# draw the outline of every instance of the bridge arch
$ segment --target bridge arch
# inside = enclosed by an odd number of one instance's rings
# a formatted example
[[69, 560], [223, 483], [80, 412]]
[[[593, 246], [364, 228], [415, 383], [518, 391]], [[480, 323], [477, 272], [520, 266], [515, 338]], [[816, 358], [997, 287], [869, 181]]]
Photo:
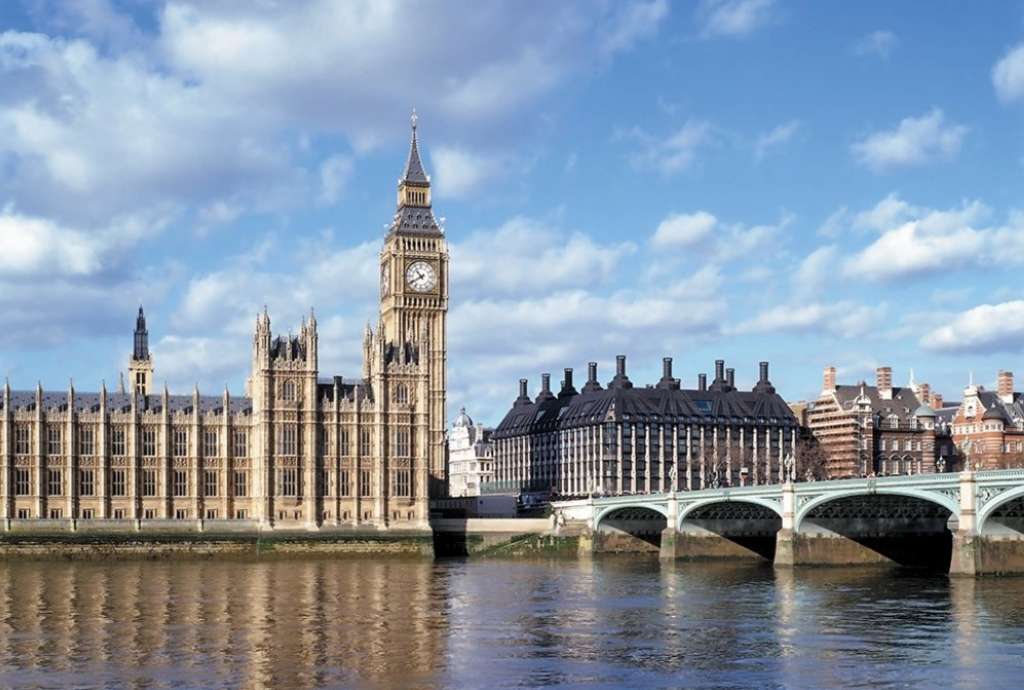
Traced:
[[952, 498], [945, 495], [907, 487], [889, 487], [879, 486], [872, 489], [862, 488], [830, 492], [813, 498], [798, 508], [794, 517], [794, 531], [799, 532], [804, 520], [814, 509], [835, 501], [851, 498], [875, 496], [900, 496], [929, 502], [945, 509], [955, 516], [959, 514], [959, 504]]
[[770, 500], [757, 497], [749, 496], [736, 497], [731, 496], [727, 497], [715, 497], [699, 500], [685, 506], [679, 513], [677, 528], [681, 528], [684, 520], [700, 510], [717, 504], [734, 503], [742, 503], [759, 506], [767, 509], [773, 513], [776, 517], [782, 518], [781, 507], [778, 503]]
[[644, 510], [656, 513], [667, 520], [668, 517], [667, 510], [664, 506], [640, 501], [602, 507], [595, 515], [593, 529], [595, 530], [599, 529], [601, 522], [618, 512], [637, 511]]
[[1007, 508], [1013, 503], [1024, 503], [1024, 486], [1005, 491], [985, 505], [978, 511], [977, 518], [977, 534], [983, 534], [988, 521], [995, 513], [1001, 512]]

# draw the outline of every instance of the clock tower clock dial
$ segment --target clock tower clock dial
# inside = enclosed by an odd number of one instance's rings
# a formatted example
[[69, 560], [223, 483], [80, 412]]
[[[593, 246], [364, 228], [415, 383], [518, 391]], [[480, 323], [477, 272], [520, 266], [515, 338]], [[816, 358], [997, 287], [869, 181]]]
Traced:
[[431, 265], [424, 261], [416, 261], [408, 265], [406, 272], [406, 282], [411, 289], [417, 292], [428, 292], [434, 289], [437, 283], [436, 273]]

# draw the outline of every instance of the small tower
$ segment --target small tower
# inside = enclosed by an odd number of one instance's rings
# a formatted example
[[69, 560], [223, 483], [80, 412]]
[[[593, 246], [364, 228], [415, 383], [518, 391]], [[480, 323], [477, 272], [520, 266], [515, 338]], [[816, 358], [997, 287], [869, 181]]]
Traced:
[[140, 304], [135, 328], [133, 353], [129, 363], [129, 379], [135, 394], [148, 395], [152, 386], [154, 368], [148, 345], [148, 332], [143, 308]]

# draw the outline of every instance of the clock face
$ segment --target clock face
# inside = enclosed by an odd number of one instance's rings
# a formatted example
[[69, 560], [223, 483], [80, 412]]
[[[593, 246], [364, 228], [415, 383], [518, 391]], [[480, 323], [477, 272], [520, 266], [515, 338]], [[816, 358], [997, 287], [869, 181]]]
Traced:
[[406, 282], [411, 289], [418, 292], [427, 292], [433, 289], [437, 283], [437, 277], [433, 267], [429, 263], [422, 261], [417, 261], [412, 263], [407, 267], [406, 274]]
[[390, 272], [388, 264], [383, 264], [381, 270], [381, 294], [385, 296], [389, 294], [390, 290]]

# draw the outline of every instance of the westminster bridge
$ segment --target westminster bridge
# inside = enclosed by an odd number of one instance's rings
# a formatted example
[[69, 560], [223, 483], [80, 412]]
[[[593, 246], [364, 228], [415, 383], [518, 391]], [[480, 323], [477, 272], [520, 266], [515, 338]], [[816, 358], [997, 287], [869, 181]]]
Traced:
[[772, 560], [777, 567], [808, 565], [847, 565], [889, 562], [946, 569], [952, 574], [968, 575], [1024, 572], [1024, 470], [997, 470], [806, 482], [699, 490], [687, 492], [597, 497], [553, 503], [554, 520], [560, 532], [579, 534], [581, 549], [601, 552], [657, 550], [664, 559], [756, 558]]

